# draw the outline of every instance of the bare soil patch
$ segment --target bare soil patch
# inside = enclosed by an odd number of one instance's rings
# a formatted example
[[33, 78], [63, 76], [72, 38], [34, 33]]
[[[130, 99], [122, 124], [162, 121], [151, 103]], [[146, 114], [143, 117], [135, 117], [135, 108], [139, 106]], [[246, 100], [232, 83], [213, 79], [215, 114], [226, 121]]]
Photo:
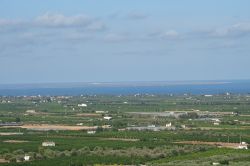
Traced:
[[101, 138], [101, 140], [109, 140], [118, 141], [122, 141], [135, 142], [140, 140], [138, 139], [134, 139], [120, 138]]
[[1, 159], [0, 157], [0, 163], [8, 163], [10, 161], [3, 159]]
[[179, 141], [181, 142], [176, 142], [174, 143], [185, 144], [200, 145], [213, 145], [219, 147], [234, 148], [239, 148], [237, 147], [241, 144], [237, 143], [233, 143], [217, 142], [212, 142], [196, 141]]
[[55, 130], [71, 130], [75, 131], [80, 130], [94, 130], [98, 128], [95, 126], [76, 126], [60, 125], [55, 125], [43, 124], [39, 125], [35, 124], [27, 124], [20, 127], [23, 128], [30, 130], [38, 130], [42, 131]]
[[2, 142], [9, 143], [25, 143], [30, 141], [20, 140], [6, 140]]
[[194, 129], [209, 130], [226, 130], [224, 129], [229, 130], [240, 130], [238, 129], [245, 130], [249, 130], [250, 128], [250, 126], [244, 126], [232, 128], [227, 128], [229, 127], [224, 128], [217, 126], [219, 127], [206, 127], [192, 128]]
[[23, 133], [19, 133], [18, 131], [18, 133], [10, 132], [0, 132], [0, 136], [4, 136], [17, 135], [23, 135]]
[[76, 116], [87, 117], [101, 117], [101, 114], [87, 113], [80, 113], [75, 115], [78, 115]]

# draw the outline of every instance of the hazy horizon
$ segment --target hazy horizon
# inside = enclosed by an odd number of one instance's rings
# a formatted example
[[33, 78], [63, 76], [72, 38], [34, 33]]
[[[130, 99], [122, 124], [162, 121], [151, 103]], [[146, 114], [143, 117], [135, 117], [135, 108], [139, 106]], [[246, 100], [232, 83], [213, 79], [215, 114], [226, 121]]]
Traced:
[[109, 88], [116, 87], [154, 87], [175, 86], [190, 86], [188, 85], [195, 86], [216, 86], [231, 84], [235, 86], [240, 84], [244, 84], [244, 86], [248, 83], [250, 83], [250, 79], [246, 80], [248, 79], [244, 80], [188, 80], [182, 81], [184, 80], [174, 81], [130, 81], [110, 82], [50, 82], [44, 83], [46, 82], [40, 83], [26, 83], [6, 84], [0, 84], [0, 89], [4, 90], [13, 89], [25, 89], [56, 88], [82, 88], [87, 87], [100, 88], [111, 87]]

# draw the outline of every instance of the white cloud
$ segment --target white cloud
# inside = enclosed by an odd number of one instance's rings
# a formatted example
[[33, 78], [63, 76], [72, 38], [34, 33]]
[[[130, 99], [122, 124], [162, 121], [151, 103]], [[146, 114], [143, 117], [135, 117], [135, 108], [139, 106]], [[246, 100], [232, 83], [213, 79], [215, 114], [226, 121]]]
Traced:
[[179, 35], [180, 34], [176, 31], [174, 30], [170, 30], [165, 32], [164, 32], [160, 34], [160, 37], [166, 39], [173, 39], [178, 37]]
[[230, 26], [217, 28], [213, 30], [210, 33], [209, 31], [209, 36], [214, 37], [238, 37], [245, 36], [250, 34], [250, 22], [240, 22], [242, 23], [238, 23]]
[[125, 19], [134, 20], [141, 20], [149, 18], [149, 15], [143, 12], [138, 11], [134, 11], [126, 12], [127, 13], [120, 11], [116, 11], [114, 12], [109, 15], [108, 14], [108, 19], [112, 19], [127, 20]]
[[93, 20], [89, 17], [85, 15], [84, 15], [66, 16], [62, 14], [46, 13], [45, 14], [37, 17], [33, 22], [39, 25], [51, 27], [64, 27], [81, 26], [86, 26], [90, 24]]
[[250, 30], [250, 22], [243, 22], [235, 24], [232, 26], [234, 29], [242, 30], [240, 31], [245, 31], [249, 32]]
[[0, 27], [13, 26], [23, 24], [26, 22], [22, 20], [16, 20], [2, 19], [0, 17]]
[[83, 30], [98, 31], [103, 30], [106, 28], [105, 24], [101, 21], [95, 18], [93, 18], [89, 16], [81, 14], [82, 15], [64, 16], [66, 15], [55, 13], [57, 14], [51, 13], [44, 13], [46, 14], [42, 15], [30, 20], [18, 20], [0, 19], [0, 29], [9, 30], [21, 28], [22, 27], [29, 28], [77, 28]]

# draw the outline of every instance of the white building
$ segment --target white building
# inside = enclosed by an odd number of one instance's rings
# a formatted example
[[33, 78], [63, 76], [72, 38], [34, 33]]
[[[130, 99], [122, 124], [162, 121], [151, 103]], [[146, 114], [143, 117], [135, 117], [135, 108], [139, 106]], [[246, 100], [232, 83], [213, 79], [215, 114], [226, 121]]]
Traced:
[[239, 146], [238, 145], [238, 149], [248, 149], [248, 144], [245, 142], [241, 142]]
[[105, 113], [109, 113], [106, 111], [95, 111], [95, 113], [100, 114]]
[[87, 131], [87, 134], [95, 134], [97, 132], [94, 130], [90, 131]]
[[80, 126], [84, 125], [82, 124], [84, 123], [78, 123], [75, 125]]
[[212, 97], [214, 95], [207, 94], [203, 96], [207, 97]]
[[24, 157], [24, 161], [29, 161], [30, 160], [30, 156], [26, 155]]
[[216, 122], [220, 122], [220, 119], [216, 118], [212, 118], [211, 120]]
[[83, 103], [79, 104], [78, 103], [78, 107], [87, 107], [87, 104]]
[[37, 112], [34, 110], [26, 110], [26, 113], [29, 113], [32, 114]]
[[51, 146], [49, 147], [55, 146], [55, 142], [44, 142], [43, 141], [42, 146], [47, 147], [48, 147]]
[[113, 118], [109, 116], [107, 116], [102, 117], [106, 120], [111, 120]]
[[171, 122], [167, 124], [166, 123], [166, 127], [171, 127], [172, 126]]

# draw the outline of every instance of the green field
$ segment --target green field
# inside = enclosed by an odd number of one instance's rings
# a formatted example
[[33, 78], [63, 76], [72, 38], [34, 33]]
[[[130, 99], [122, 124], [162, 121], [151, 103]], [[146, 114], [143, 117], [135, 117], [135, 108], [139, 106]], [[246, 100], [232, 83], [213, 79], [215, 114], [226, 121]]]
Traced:
[[[245, 149], [229, 148], [224, 147], [220, 148], [216, 145], [199, 144], [195, 145], [177, 143], [183, 141], [193, 141], [235, 143], [245, 142], [250, 144], [250, 98], [246, 95], [225, 95], [221, 94], [210, 97], [206, 97], [201, 95], [160, 95], [118, 96], [64, 96], [42, 97], [38, 96], [28, 97], [0, 97], [0, 159], [1, 165], [71, 165], [138, 165], [142, 164], [151, 165], [211, 165], [216, 162], [222, 165], [250, 165], [250, 151]], [[88, 135], [87, 130], [83, 129], [70, 130], [66, 129], [37, 129], [41, 124], [54, 126], [89, 127], [95, 126], [96, 133]], [[55, 142], [56, 146], [52, 147], [43, 147], [42, 143], [48, 141]], [[24, 161], [24, 155], [30, 156], [29, 161]], [[103, 116], [111, 116], [112, 120], [105, 120]], [[82, 103], [86, 104], [86, 107], [81, 107], [77, 105]], [[171, 127], [165, 127], [165, 126], [171, 122]], [[32, 128], [26, 126], [36, 126]]]

